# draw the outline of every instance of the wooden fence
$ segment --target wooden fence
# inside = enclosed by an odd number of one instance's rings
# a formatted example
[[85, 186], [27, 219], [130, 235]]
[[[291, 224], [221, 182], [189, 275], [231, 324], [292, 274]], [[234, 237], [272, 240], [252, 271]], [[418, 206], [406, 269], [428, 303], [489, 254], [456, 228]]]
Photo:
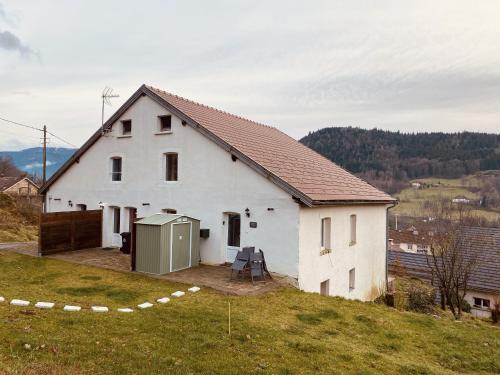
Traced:
[[88, 211], [79, 211], [61, 212], [45, 213], [41, 214], [39, 232], [39, 255], [46, 255], [64, 251], [100, 247], [102, 246], [102, 210], [92, 210]]

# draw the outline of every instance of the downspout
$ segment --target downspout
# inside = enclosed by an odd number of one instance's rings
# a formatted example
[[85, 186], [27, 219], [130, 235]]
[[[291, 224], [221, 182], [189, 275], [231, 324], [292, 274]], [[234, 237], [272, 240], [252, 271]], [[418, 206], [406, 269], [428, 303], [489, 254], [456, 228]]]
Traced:
[[397, 200], [396, 202], [386, 208], [386, 243], [385, 264], [385, 272], [386, 290], [388, 293], [388, 285], [389, 287], [388, 280], [388, 261], [389, 241], [389, 210], [394, 207], [398, 204]]

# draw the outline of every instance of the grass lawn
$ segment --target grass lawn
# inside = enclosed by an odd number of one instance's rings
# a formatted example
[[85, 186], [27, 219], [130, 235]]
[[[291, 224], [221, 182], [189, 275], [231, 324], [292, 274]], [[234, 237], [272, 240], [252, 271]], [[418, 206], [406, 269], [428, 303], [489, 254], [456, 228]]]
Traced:
[[[228, 297], [208, 289], [173, 300], [168, 304], [128, 314], [113, 311], [105, 314], [93, 313], [87, 310], [76, 313], [62, 312], [62, 304], [79, 304], [85, 308], [98, 303], [112, 308], [130, 306], [147, 301], [151, 302], [178, 289], [186, 290], [188, 286], [133, 274], [121, 273], [47, 259], [36, 258], [0, 251], [0, 294], [8, 299], [19, 298], [35, 302], [39, 300], [57, 302], [54, 311], [10, 306], [5, 302], [0, 304], [0, 373], [43, 374], [129, 374], [239, 374], [256, 373], [279, 374], [452, 374], [483, 374], [500, 372], [500, 329], [480, 320], [455, 322], [446, 317], [438, 319], [425, 315], [397, 311], [383, 306], [309, 294], [290, 288], [283, 288], [262, 296], [244, 297]], [[228, 302], [231, 306], [232, 332], [228, 335]]]

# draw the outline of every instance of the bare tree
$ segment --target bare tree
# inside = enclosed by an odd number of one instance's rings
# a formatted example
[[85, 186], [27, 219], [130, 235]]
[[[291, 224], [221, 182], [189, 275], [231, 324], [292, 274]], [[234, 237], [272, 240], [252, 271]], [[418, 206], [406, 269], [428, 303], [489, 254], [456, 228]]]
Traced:
[[478, 241], [477, 237], [470, 238], [467, 234], [467, 229], [474, 221], [471, 207], [461, 204], [457, 205], [443, 199], [433, 206], [430, 215], [433, 219], [435, 233], [431, 238], [431, 249], [427, 256], [427, 262], [432, 271], [442, 297], [442, 307], [447, 306], [456, 319], [460, 319], [471, 276], [478, 268], [480, 260], [479, 253], [472, 250], [472, 241]]
[[23, 174], [23, 172], [18, 169], [13, 162], [9, 157], [0, 157], [0, 176], [10, 176], [15, 177], [19, 176]]

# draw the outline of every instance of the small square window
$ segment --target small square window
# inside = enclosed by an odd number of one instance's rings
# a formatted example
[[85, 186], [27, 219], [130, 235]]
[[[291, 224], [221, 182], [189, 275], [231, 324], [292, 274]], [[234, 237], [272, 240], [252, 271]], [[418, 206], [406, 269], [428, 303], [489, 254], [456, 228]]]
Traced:
[[160, 132], [171, 132], [171, 116], [169, 115], [165, 116], [159, 116], [160, 122]]
[[123, 120], [122, 123], [122, 135], [131, 135], [132, 124], [132, 120]]

